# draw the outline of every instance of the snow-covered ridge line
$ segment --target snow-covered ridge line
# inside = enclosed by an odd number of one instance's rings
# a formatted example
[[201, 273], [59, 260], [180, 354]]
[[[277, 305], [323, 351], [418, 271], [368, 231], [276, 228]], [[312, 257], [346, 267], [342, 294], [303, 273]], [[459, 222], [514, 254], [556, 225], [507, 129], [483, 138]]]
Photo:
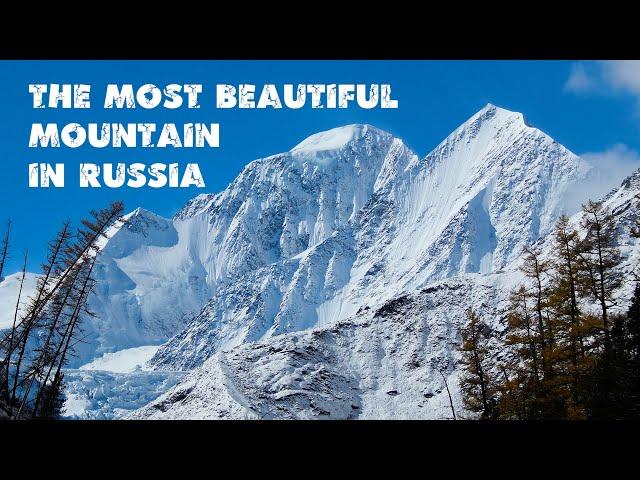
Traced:
[[[582, 191], [577, 187], [592, 171], [588, 164], [544, 133], [527, 125], [522, 115], [489, 104], [456, 129], [422, 160], [397, 137], [368, 125], [351, 125], [312, 135], [289, 151], [250, 162], [223, 192], [195, 197], [171, 220], [136, 208], [104, 244], [96, 269], [97, 287], [89, 302], [97, 317], [86, 321], [87, 344], [80, 345], [76, 366], [112, 361], [143, 346], [161, 345], [147, 367], [171, 372], [195, 369], [190, 381], [204, 381], [221, 395], [220, 406], [203, 409], [215, 416], [271, 415], [274, 405], [284, 405], [288, 417], [336, 415], [351, 418], [380, 418], [384, 412], [428, 418], [441, 414], [432, 401], [419, 403], [420, 390], [390, 380], [401, 375], [436, 385], [440, 372], [427, 366], [433, 359], [442, 368], [454, 358], [450, 348], [457, 340], [457, 330], [469, 302], [498, 319], [510, 286], [520, 277], [515, 264], [523, 247], [548, 236], [571, 196]], [[117, 387], [120, 396], [130, 381], [142, 389], [145, 372], [106, 372], [75, 370], [74, 393]], [[407, 320], [416, 335], [406, 346], [422, 359], [416, 372], [404, 370], [414, 359], [394, 358], [403, 340], [397, 336], [406, 325], [376, 311], [403, 306], [408, 297]], [[97, 415], [111, 415], [123, 405], [106, 397], [86, 407]], [[298, 385], [298, 377], [316, 379], [321, 397], [309, 397], [310, 386]], [[635, 208], [628, 191], [611, 194], [617, 205]], [[254, 389], [281, 397], [255, 404]], [[183, 416], [171, 406], [184, 400], [183, 391], [161, 408]], [[161, 375], [153, 378], [155, 397], [167, 384]], [[412, 391], [409, 404], [420, 410], [400, 410], [406, 391]], [[260, 380], [252, 387], [239, 370], [251, 371]], [[337, 390], [339, 409], [325, 407]], [[348, 393], [350, 388], [365, 381], [366, 391]], [[195, 403], [209, 403], [203, 386]], [[319, 340], [322, 356], [312, 352]], [[375, 367], [385, 373], [377, 378]], [[306, 352], [299, 359], [294, 351]]]
[[194, 367], [222, 347], [332, 323], [353, 315], [365, 302], [379, 305], [399, 294], [438, 280], [470, 272], [490, 273], [504, 268], [524, 245], [546, 234], [561, 211], [567, 189], [589, 173], [583, 162], [540, 131], [525, 125], [522, 115], [489, 105], [465, 122], [422, 160], [397, 137], [369, 125], [351, 125], [312, 135], [289, 151], [250, 162], [223, 192], [195, 197], [171, 220], [137, 208], [105, 243], [96, 271], [98, 286], [89, 303], [97, 318], [87, 320], [88, 344], [81, 346], [76, 367], [106, 353], [172, 340], [158, 351], [153, 364], [175, 369], [175, 361]]
[[[518, 269], [510, 268], [501, 272], [489, 274], [466, 274], [440, 281], [388, 300], [379, 308], [362, 307], [354, 316], [323, 327], [280, 335], [241, 345], [216, 353], [165, 394], [126, 417], [137, 419], [228, 419], [255, 418], [286, 419], [451, 419], [450, 407], [442, 374], [446, 377], [458, 418], [466, 418], [458, 386], [457, 347], [460, 343], [459, 330], [466, 321], [466, 309], [473, 308], [491, 330], [501, 333], [505, 327], [509, 306], [509, 295], [513, 288], [524, 280]], [[618, 242], [624, 259], [622, 270], [628, 273], [637, 268], [640, 257], [640, 240], [629, 235], [628, 230], [640, 217], [640, 169], [606, 197], [605, 206], [618, 215]], [[620, 292], [619, 303], [627, 306], [633, 287], [631, 283]], [[571, 223], [579, 227], [581, 212], [571, 217]]]
[[[563, 209], [568, 190], [591, 172], [587, 164], [542, 132], [525, 124], [523, 115], [488, 105], [458, 128], [422, 161], [399, 140], [371, 126], [350, 125], [311, 136], [290, 152], [251, 163], [228, 189], [212, 198], [201, 199], [204, 210], [193, 209], [195, 218], [206, 214], [214, 223], [231, 202], [232, 191], [241, 190], [245, 197], [234, 206], [244, 219], [235, 225], [253, 232], [256, 222], [246, 223], [243, 209], [250, 211], [257, 206], [252, 198], [260, 198], [259, 226], [270, 216], [271, 232], [278, 232], [280, 251], [269, 260], [256, 263], [251, 270], [237, 269], [217, 285], [215, 293], [185, 329], [163, 346], [150, 362], [158, 368], [193, 368], [221, 349], [264, 338], [333, 323], [352, 315], [365, 305], [380, 305], [389, 299], [441, 279], [472, 272], [489, 273], [503, 269], [516, 258], [523, 247], [548, 233]], [[313, 198], [315, 225], [324, 225], [322, 235], [309, 235], [307, 220], [289, 202], [305, 198], [303, 192], [285, 189], [289, 199], [282, 204], [283, 170], [289, 179], [294, 171], [309, 174], [309, 187], [321, 183], [326, 172], [331, 172], [331, 183], [344, 182], [343, 166], [355, 167], [356, 176], [365, 169], [374, 181], [364, 197], [352, 189], [360, 181], [350, 179], [331, 201], [330, 209], [322, 210], [324, 192]], [[334, 221], [347, 192], [347, 198], [359, 199], [338, 222]], [[271, 202], [281, 205], [289, 214], [267, 215]], [[283, 249], [294, 238], [296, 247]], [[371, 153], [385, 152], [377, 158]]]

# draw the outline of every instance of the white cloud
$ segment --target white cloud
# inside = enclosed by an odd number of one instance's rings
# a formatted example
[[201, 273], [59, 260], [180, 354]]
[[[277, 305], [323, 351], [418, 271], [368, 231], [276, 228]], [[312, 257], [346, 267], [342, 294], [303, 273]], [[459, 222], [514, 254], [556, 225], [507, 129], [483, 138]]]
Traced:
[[[621, 95], [631, 96], [637, 103], [640, 114], [640, 61], [614, 61], [576, 62], [572, 64], [569, 76], [564, 86], [565, 90], [577, 94], [588, 94], [608, 96]], [[623, 144], [618, 144], [606, 150], [599, 152], [587, 152], [579, 155], [594, 167], [593, 174], [589, 180], [581, 183], [576, 188], [574, 205], [567, 205], [568, 213], [573, 213], [580, 208], [578, 198], [600, 199], [610, 191], [619, 186], [624, 179], [640, 167], [640, 153]]]
[[617, 144], [603, 152], [589, 152], [579, 155], [594, 167], [593, 175], [587, 180], [576, 186], [574, 194], [568, 195], [575, 200], [566, 205], [567, 214], [578, 212], [583, 199], [600, 200], [609, 192], [620, 185], [624, 179], [640, 167], [640, 153], [623, 144]]
[[565, 90], [576, 93], [582, 93], [590, 91], [595, 88], [595, 83], [591, 75], [588, 74], [584, 64], [582, 63], [574, 63], [571, 67], [571, 72], [564, 86]]
[[580, 94], [587, 93], [594, 93], [603, 95], [622, 94], [628, 94], [634, 96], [640, 102], [640, 60], [618, 60], [616, 61], [578, 62], [572, 64], [569, 76], [564, 86], [567, 91]]
[[619, 186], [624, 179], [640, 167], [640, 153], [623, 144], [617, 144], [612, 147], [602, 152], [588, 152], [581, 155], [581, 157], [592, 165], [596, 170], [596, 176], [594, 179], [598, 185], [594, 187], [592, 197], [595, 199], [603, 196], [614, 188]]
[[612, 147], [602, 152], [586, 152], [580, 156], [598, 168], [606, 167], [606, 169], [613, 169], [619, 172], [624, 171], [626, 176], [639, 167], [640, 167], [640, 153], [623, 144], [617, 144]]
[[601, 62], [605, 79], [614, 89], [640, 96], [640, 61], [634, 60], [632, 61], [613, 61]]

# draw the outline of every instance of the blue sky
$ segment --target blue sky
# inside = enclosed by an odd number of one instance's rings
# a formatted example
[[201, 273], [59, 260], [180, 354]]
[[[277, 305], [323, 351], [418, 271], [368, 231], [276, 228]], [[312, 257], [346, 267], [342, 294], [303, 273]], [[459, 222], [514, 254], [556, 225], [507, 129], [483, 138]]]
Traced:
[[[640, 62], [491, 61], [0, 61], [0, 151], [4, 169], [0, 179], [0, 220], [13, 219], [12, 254], [6, 273], [18, 270], [20, 253], [26, 247], [31, 254], [30, 270], [37, 270], [47, 242], [65, 218], [77, 221], [91, 208], [99, 208], [116, 199], [124, 200], [128, 212], [139, 205], [167, 217], [175, 213], [185, 202], [199, 193], [222, 190], [250, 160], [288, 150], [312, 133], [351, 123], [369, 123], [403, 138], [420, 156], [424, 156], [454, 129], [488, 102], [524, 113], [529, 123], [539, 128], [576, 153], [607, 166], [618, 177], [640, 165]], [[220, 110], [213, 107], [213, 95], [202, 94], [200, 109], [118, 111], [102, 109], [101, 96], [107, 83], [155, 84], [161, 86], [171, 83], [200, 83], [212, 90], [216, 83], [278, 83], [390, 83], [400, 107], [396, 110], [329, 109], [273, 110]], [[32, 122], [57, 122], [60, 126], [75, 121], [82, 124], [91, 122], [220, 123], [220, 149], [92, 149], [89, 145], [76, 149], [28, 149], [28, 140]], [[80, 189], [75, 183], [77, 166], [82, 162], [200, 163], [207, 189], [130, 189]], [[88, 110], [33, 109], [29, 83], [88, 83], [92, 85], [92, 108]], [[33, 162], [66, 163], [67, 179], [65, 188], [31, 189], [27, 187], [27, 165]]]

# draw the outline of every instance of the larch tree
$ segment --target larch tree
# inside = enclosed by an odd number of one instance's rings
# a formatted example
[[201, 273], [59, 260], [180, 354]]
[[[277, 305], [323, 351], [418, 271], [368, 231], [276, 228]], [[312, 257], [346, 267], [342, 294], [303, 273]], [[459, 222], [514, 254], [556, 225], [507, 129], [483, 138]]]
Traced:
[[549, 305], [553, 312], [551, 316], [551, 321], [556, 334], [557, 343], [552, 354], [554, 363], [560, 366], [560, 372], [570, 380], [570, 401], [569, 408], [573, 415], [577, 417], [583, 416], [580, 410], [580, 383], [586, 351], [585, 338], [586, 333], [582, 314], [579, 303], [579, 290], [583, 277], [580, 267], [580, 251], [581, 245], [578, 233], [570, 224], [568, 217], [563, 215], [559, 219], [554, 230], [553, 273], [551, 289], [549, 300]]
[[528, 418], [536, 417], [537, 404], [540, 396], [540, 386], [542, 379], [542, 373], [540, 369], [540, 340], [535, 324], [535, 318], [534, 313], [529, 304], [529, 294], [523, 284], [512, 293], [510, 299], [511, 304], [508, 319], [508, 325], [505, 345], [512, 348], [518, 360], [512, 365], [510, 377], [517, 381], [507, 388], [508, 395], [519, 399], [517, 407], [521, 414]]
[[489, 353], [488, 341], [490, 337], [488, 333], [488, 328], [473, 311], [469, 310], [467, 314], [467, 323], [461, 332], [462, 336], [462, 343], [461, 347], [462, 357], [461, 361], [464, 368], [464, 372], [461, 377], [461, 389], [463, 393], [463, 400], [467, 409], [480, 415], [482, 419], [496, 418], [496, 394], [491, 373], [487, 368]]
[[[50, 408], [57, 403], [57, 399], [61, 394], [63, 386], [63, 368], [66, 364], [81, 331], [82, 317], [90, 313], [86, 307], [86, 301], [94, 286], [93, 269], [99, 254], [99, 247], [103, 239], [107, 237], [108, 229], [117, 222], [121, 222], [123, 207], [122, 202], [115, 202], [107, 208], [97, 211], [91, 211], [92, 220], [83, 219], [81, 228], [77, 230], [74, 240], [66, 245], [63, 257], [63, 269], [55, 290], [50, 297], [43, 316], [46, 320], [45, 327], [50, 327], [50, 322], [60, 320], [60, 311], [67, 310], [64, 324], [60, 326], [60, 333], [53, 346], [40, 350], [32, 363], [32, 367], [26, 380], [17, 416], [19, 417], [27, 404], [33, 384], [38, 386], [31, 410], [33, 416], [57, 410]], [[47, 409], [42, 409], [43, 404]]]
[[26, 250], [23, 256], [23, 263], [21, 271], [20, 282], [13, 314], [13, 320], [11, 328], [4, 338], [6, 340], [5, 344], [4, 353], [2, 359], [0, 374], [0, 399], [8, 404], [9, 396], [9, 380], [11, 373], [11, 353], [13, 350], [13, 346], [21, 303], [28, 261], [28, 253]]
[[540, 353], [540, 364], [542, 372], [546, 375], [550, 374], [552, 370], [550, 363], [547, 361], [548, 349], [552, 347], [554, 339], [554, 335], [552, 327], [546, 320], [548, 316], [549, 295], [548, 282], [551, 267], [549, 261], [543, 259], [541, 253], [538, 249], [531, 247], [525, 247], [524, 252], [524, 260], [521, 266], [521, 270], [529, 281], [531, 285], [528, 291], [528, 295], [533, 301], [532, 309], [535, 320]]
[[604, 341], [605, 353], [609, 353], [611, 347], [610, 330], [610, 307], [615, 304], [614, 295], [622, 285], [623, 277], [622, 273], [618, 268], [622, 260], [616, 244], [616, 234], [617, 224], [614, 215], [607, 209], [603, 208], [602, 203], [590, 201], [583, 206], [583, 216], [582, 227], [587, 234], [581, 243], [580, 256], [580, 266], [586, 273], [585, 277], [586, 293], [599, 303], [602, 324], [600, 328], [604, 335]]

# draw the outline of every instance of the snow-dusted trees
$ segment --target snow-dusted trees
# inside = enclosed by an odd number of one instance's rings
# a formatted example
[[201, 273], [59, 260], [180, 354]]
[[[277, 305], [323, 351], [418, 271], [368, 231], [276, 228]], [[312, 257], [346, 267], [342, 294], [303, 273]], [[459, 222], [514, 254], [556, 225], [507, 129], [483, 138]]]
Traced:
[[91, 220], [82, 220], [82, 226], [74, 232], [69, 222], [65, 222], [56, 236], [49, 244], [48, 254], [34, 293], [22, 315], [18, 316], [20, 299], [16, 305], [14, 326], [0, 340], [0, 358], [2, 365], [0, 398], [13, 418], [54, 418], [58, 416], [62, 403], [63, 369], [73, 351], [73, 346], [80, 341], [82, 317], [91, 314], [86, 307], [86, 301], [94, 285], [93, 270], [99, 251], [99, 246], [111, 226], [120, 221], [123, 208], [122, 202], [115, 202], [106, 209], [91, 212]]

